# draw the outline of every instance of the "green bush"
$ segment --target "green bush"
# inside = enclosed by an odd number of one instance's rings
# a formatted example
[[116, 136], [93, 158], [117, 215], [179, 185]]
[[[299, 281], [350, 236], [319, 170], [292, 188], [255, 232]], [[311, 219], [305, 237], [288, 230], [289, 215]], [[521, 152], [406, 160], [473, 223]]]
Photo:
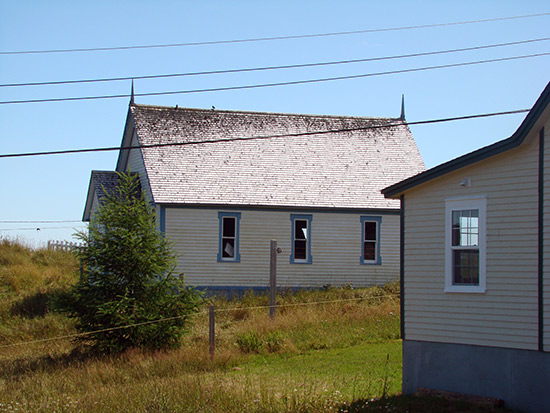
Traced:
[[259, 333], [254, 331], [240, 334], [237, 337], [236, 343], [240, 351], [244, 353], [259, 353], [263, 347], [263, 343]]
[[275, 331], [267, 334], [264, 342], [266, 350], [270, 353], [274, 353], [280, 351], [283, 347], [285, 343], [285, 339], [283, 335], [280, 331]]
[[267, 333], [264, 338], [260, 333], [254, 331], [238, 334], [236, 342], [237, 346], [241, 352], [246, 353], [261, 353], [259, 352], [274, 353], [279, 351], [283, 348], [285, 341], [283, 334], [278, 331]]

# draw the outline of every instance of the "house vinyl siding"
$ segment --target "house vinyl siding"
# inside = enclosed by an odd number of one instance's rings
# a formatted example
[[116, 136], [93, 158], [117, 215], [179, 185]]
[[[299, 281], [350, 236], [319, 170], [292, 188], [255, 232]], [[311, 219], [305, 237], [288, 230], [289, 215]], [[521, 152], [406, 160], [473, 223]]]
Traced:
[[[277, 257], [277, 286], [282, 287], [321, 287], [327, 285], [338, 286], [348, 284], [357, 287], [382, 284], [397, 281], [399, 270], [399, 214], [377, 214], [370, 211], [364, 214], [347, 212], [320, 212], [304, 210], [292, 210], [216, 208], [167, 207], [165, 212], [166, 234], [172, 242], [178, 256], [177, 272], [183, 272], [187, 282], [193, 286], [241, 288], [264, 287], [269, 286], [270, 252], [270, 239], [276, 239], [282, 251]], [[217, 262], [219, 239], [218, 212], [240, 212], [239, 243], [240, 262]], [[291, 262], [291, 218], [293, 214], [312, 216], [310, 234], [312, 264]], [[382, 263], [378, 265], [361, 265], [362, 239], [360, 216], [381, 216], [380, 252]]]
[[544, 126], [544, 192], [543, 197], [544, 201], [543, 208], [543, 258], [544, 262], [543, 283], [543, 301], [544, 305], [543, 314], [543, 350], [550, 353], [550, 121], [547, 121]]
[[[405, 292], [405, 335], [407, 340], [427, 341], [536, 350], [538, 337], [537, 283], [538, 279], [538, 139], [531, 139], [519, 147], [447, 174], [407, 191], [405, 197]], [[445, 292], [445, 201], [449, 200], [480, 197], [486, 200], [486, 291], [481, 293]], [[470, 178], [471, 186], [462, 187], [458, 184], [465, 178]]]
[[550, 276], [550, 82], [516, 131], [510, 137], [434, 167], [382, 190], [387, 198], [401, 198], [402, 242], [403, 263], [401, 267], [403, 356], [402, 394], [413, 394], [420, 388], [439, 390], [501, 399], [509, 410], [530, 412], [550, 412]]

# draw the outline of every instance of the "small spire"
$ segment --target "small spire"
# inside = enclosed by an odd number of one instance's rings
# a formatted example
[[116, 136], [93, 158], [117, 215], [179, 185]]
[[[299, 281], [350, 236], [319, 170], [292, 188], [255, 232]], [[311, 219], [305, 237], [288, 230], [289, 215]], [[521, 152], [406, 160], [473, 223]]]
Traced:
[[131, 94], [130, 101], [130, 105], [133, 105], [134, 103], [134, 82], [132, 78], [131, 89]]
[[404, 94], [402, 94], [401, 112], [400, 117], [401, 120], [405, 120], [405, 107]]

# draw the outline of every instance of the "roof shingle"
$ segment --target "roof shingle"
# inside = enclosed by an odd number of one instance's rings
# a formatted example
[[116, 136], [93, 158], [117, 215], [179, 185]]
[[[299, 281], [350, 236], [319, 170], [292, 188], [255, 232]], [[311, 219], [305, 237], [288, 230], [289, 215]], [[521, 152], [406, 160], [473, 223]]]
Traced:
[[[423, 171], [425, 167], [408, 126], [400, 119], [310, 115], [227, 111], [132, 105], [131, 110], [139, 142], [143, 145], [162, 143], [208, 141], [217, 141], [212, 143], [141, 149], [154, 201], [161, 204], [205, 204], [298, 207], [375, 208], [398, 208], [398, 201], [383, 198], [380, 192], [382, 188]], [[255, 139], [234, 141], [230, 139], [350, 129], [371, 128], [302, 136], [285, 136], [259, 140]]]

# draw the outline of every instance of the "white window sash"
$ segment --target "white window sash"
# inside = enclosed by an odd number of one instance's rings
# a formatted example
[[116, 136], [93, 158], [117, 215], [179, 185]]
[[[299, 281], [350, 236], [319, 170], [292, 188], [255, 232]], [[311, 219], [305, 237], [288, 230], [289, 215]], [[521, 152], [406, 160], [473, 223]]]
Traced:
[[[456, 198], [446, 200], [445, 217], [445, 283], [444, 292], [453, 293], [484, 293], [486, 290], [486, 206], [487, 202], [485, 197], [474, 197], [470, 198]], [[462, 210], [479, 210], [478, 225], [478, 246], [452, 246], [452, 212]], [[462, 285], [453, 283], [454, 277], [453, 270], [453, 250], [479, 250], [479, 285]]]

